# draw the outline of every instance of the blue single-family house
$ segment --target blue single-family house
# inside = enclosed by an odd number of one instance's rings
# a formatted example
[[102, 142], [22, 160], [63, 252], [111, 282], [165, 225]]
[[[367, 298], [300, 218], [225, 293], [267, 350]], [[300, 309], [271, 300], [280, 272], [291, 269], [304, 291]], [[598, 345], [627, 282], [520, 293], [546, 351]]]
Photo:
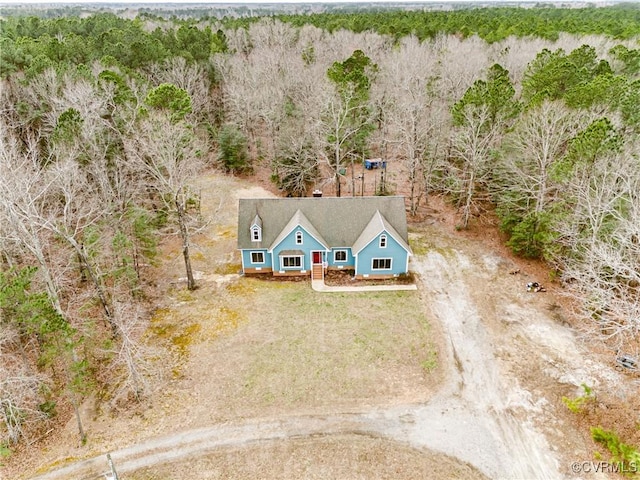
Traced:
[[356, 278], [377, 278], [394, 277], [408, 272], [409, 258], [412, 254], [408, 239], [404, 198], [396, 196], [386, 197], [320, 197], [240, 199], [238, 221], [238, 247], [241, 252], [243, 273], [267, 273], [275, 275], [310, 275], [320, 279], [327, 269], [343, 269], [354, 270]]

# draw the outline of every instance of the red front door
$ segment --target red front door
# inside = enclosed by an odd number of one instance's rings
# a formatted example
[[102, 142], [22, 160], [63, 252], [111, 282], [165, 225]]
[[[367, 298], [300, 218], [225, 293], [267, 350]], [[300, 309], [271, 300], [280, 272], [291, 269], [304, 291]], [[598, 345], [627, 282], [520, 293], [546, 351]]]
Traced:
[[321, 252], [315, 252], [314, 250], [313, 255], [313, 263], [316, 264], [320, 264], [321, 262]]

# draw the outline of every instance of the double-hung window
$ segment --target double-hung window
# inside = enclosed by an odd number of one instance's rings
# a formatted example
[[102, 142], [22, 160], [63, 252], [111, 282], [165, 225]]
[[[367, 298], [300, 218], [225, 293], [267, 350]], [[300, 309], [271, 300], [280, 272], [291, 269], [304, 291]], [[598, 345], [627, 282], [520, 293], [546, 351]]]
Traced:
[[390, 258], [375, 258], [373, 259], [372, 260], [372, 270], [390, 270], [392, 265], [392, 259]]
[[254, 264], [260, 264], [264, 263], [264, 252], [259, 251], [257, 252], [251, 252], [251, 262]]
[[347, 251], [345, 250], [337, 250], [335, 251], [334, 252], [334, 262], [338, 263], [341, 262], [346, 262], [347, 260]]
[[281, 262], [282, 268], [301, 268], [302, 264], [302, 256], [284, 256], [282, 257], [281, 258]]

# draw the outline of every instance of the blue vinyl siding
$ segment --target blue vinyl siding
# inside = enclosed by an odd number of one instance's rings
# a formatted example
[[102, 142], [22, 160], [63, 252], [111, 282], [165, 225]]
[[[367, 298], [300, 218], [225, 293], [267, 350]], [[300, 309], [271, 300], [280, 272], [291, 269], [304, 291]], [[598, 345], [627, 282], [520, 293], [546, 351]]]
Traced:
[[[358, 253], [356, 265], [356, 275], [394, 275], [406, 273], [407, 260], [408, 254], [404, 248], [387, 232], [383, 232], [377, 236]], [[391, 269], [384, 269], [376, 270], [372, 269], [373, 259], [386, 259], [391, 257]], [[386, 248], [379, 248], [379, 240], [381, 235], [386, 235]]]
[[[242, 250], [242, 261], [243, 269], [248, 269], [258, 268], [269, 269], [272, 267], [271, 260], [271, 256], [266, 249], [256, 249], [254, 250]], [[252, 252], [263, 252], [264, 263], [252, 263]]]
[[[291, 231], [279, 244], [275, 246], [272, 252], [273, 264], [273, 270], [278, 271], [283, 270], [287, 271], [296, 270], [302, 270], [311, 271], [311, 251], [326, 251], [325, 247], [303, 228], [299, 226]], [[288, 250], [291, 251], [302, 251], [304, 256], [301, 267], [287, 268], [282, 268], [280, 262], [280, 252]], [[296, 244], [296, 236], [298, 232], [302, 232], [302, 244]]]
[[[336, 247], [331, 250], [327, 255], [328, 267], [337, 267], [341, 266], [348, 269], [353, 269], [355, 265], [355, 258], [352, 254], [351, 247]], [[346, 262], [335, 262], [334, 259], [335, 258], [334, 253], [336, 251], [346, 251]]]

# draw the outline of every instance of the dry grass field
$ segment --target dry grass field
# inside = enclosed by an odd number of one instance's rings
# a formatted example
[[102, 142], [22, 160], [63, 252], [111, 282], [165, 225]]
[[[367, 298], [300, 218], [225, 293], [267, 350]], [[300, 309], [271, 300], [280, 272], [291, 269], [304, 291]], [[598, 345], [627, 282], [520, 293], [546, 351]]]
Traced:
[[127, 478], [131, 480], [209, 480], [246, 479], [265, 480], [269, 479], [344, 480], [422, 480], [426, 479], [479, 480], [485, 478], [476, 470], [455, 460], [426, 451], [414, 449], [392, 441], [355, 435], [300, 439], [289, 441], [276, 441], [241, 448], [221, 450], [190, 461], [144, 469]]

